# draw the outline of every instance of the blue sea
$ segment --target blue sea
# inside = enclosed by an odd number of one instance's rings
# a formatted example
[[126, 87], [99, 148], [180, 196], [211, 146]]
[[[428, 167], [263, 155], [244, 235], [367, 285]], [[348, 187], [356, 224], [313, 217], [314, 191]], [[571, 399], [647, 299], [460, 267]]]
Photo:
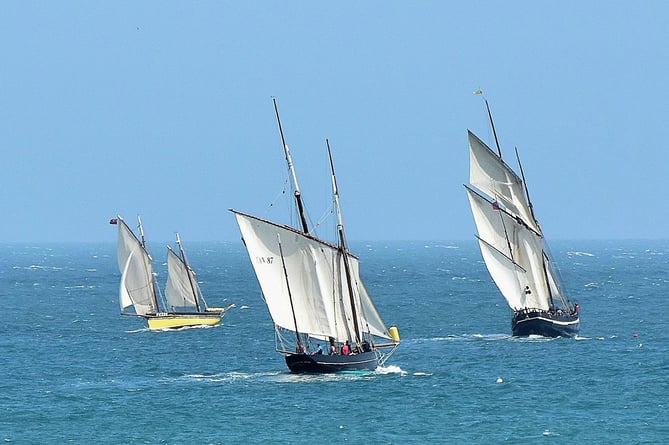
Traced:
[[[237, 304], [218, 327], [149, 333], [141, 319], [120, 316], [118, 304], [119, 275], [114, 244], [1, 244], [0, 263], [2, 318], [0, 329], [0, 442], [22, 444], [243, 444], [247, 443], [334, 444], [474, 443], [487, 444], [583, 443], [660, 444], [669, 439], [669, 241], [557, 241], [551, 245], [570, 298], [581, 305], [581, 334], [577, 339], [511, 338], [510, 312], [488, 275], [474, 240], [447, 242], [358, 242], [351, 245], [360, 258], [363, 279], [387, 325], [398, 325], [403, 342], [386, 366], [372, 373], [329, 375], [291, 375], [274, 347], [274, 330], [242, 242], [191, 243], [186, 247], [209, 305]], [[164, 273], [157, 278], [164, 285]]]

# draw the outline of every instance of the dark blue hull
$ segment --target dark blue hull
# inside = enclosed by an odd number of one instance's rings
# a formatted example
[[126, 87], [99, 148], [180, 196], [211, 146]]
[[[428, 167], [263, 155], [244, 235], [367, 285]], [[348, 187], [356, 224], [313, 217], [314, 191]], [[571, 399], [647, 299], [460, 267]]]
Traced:
[[332, 373], [344, 371], [363, 371], [367, 370], [372, 371], [378, 367], [378, 360], [375, 352], [364, 352], [359, 354], [349, 355], [329, 355], [321, 354], [317, 355], [297, 354], [288, 354], [284, 357], [291, 372], [296, 373]]
[[546, 337], [575, 337], [579, 334], [580, 324], [579, 315], [558, 311], [525, 310], [525, 311], [516, 312], [512, 320], [512, 328], [513, 336], [525, 336], [536, 335]]

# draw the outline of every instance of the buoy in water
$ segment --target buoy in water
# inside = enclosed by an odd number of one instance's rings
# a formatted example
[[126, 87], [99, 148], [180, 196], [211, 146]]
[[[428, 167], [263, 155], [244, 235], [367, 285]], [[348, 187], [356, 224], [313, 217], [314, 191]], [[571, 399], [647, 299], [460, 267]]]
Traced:
[[502, 383], [505, 381], [500, 377], [498, 377], [496, 381], [496, 383]]

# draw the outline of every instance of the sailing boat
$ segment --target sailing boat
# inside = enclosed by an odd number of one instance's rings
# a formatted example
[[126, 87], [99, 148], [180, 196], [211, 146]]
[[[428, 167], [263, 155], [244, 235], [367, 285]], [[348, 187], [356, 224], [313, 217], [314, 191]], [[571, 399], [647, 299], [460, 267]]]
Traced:
[[166, 290], [167, 306], [161, 309], [159, 292], [152, 266], [152, 258], [147, 249], [141, 219], [137, 217], [141, 239], [137, 237], [120, 215], [109, 222], [118, 225], [118, 241], [117, 252], [119, 269], [122, 274], [119, 295], [119, 301], [122, 315], [138, 316], [146, 318], [150, 330], [172, 329], [192, 326], [215, 325], [219, 323], [224, 312], [235, 306], [233, 305], [223, 308], [208, 308], [203, 298], [193, 270], [189, 267], [178, 232], [175, 238], [180, 252], [175, 252], [168, 246], [167, 262], [168, 268], [168, 276]]
[[[396, 327], [386, 328], [360, 277], [359, 259], [348, 250], [339, 201], [339, 196], [329, 143], [327, 144], [337, 222], [338, 243], [334, 244], [317, 237], [310, 232], [295, 171], [289, 149], [284, 138], [275, 99], [274, 105], [301, 227], [280, 224], [231, 209], [234, 213], [266, 303], [275, 326], [276, 351], [285, 356], [286, 365], [293, 373], [329, 373], [341, 371], [375, 370], [379, 365], [383, 365], [400, 344], [399, 333]], [[320, 345], [327, 346], [324, 353]]]
[[512, 332], [514, 336], [575, 337], [579, 331], [580, 321], [578, 304], [572, 304], [563, 293], [557, 272], [553, 265], [541, 227], [535, 218], [517, 149], [516, 156], [522, 179], [503, 161], [488, 103], [486, 99], [486, 105], [497, 147], [497, 154], [469, 130], [468, 134], [470, 153], [470, 186], [465, 186], [478, 232], [478, 239], [483, 258], [490, 274], [510, 307], [514, 312], [512, 320]]

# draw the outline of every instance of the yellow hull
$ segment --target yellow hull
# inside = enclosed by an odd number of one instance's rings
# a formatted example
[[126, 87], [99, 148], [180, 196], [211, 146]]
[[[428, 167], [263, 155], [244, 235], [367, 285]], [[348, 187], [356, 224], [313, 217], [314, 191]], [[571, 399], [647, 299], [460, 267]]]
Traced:
[[213, 314], [192, 315], [180, 314], [170, 314], [155, 316], [147, 318], [148, 325], [149, 329], [154, 330], [172, 329], [193, 326], [212, 326], [221, 322], [221, 314], [211, 313]]

